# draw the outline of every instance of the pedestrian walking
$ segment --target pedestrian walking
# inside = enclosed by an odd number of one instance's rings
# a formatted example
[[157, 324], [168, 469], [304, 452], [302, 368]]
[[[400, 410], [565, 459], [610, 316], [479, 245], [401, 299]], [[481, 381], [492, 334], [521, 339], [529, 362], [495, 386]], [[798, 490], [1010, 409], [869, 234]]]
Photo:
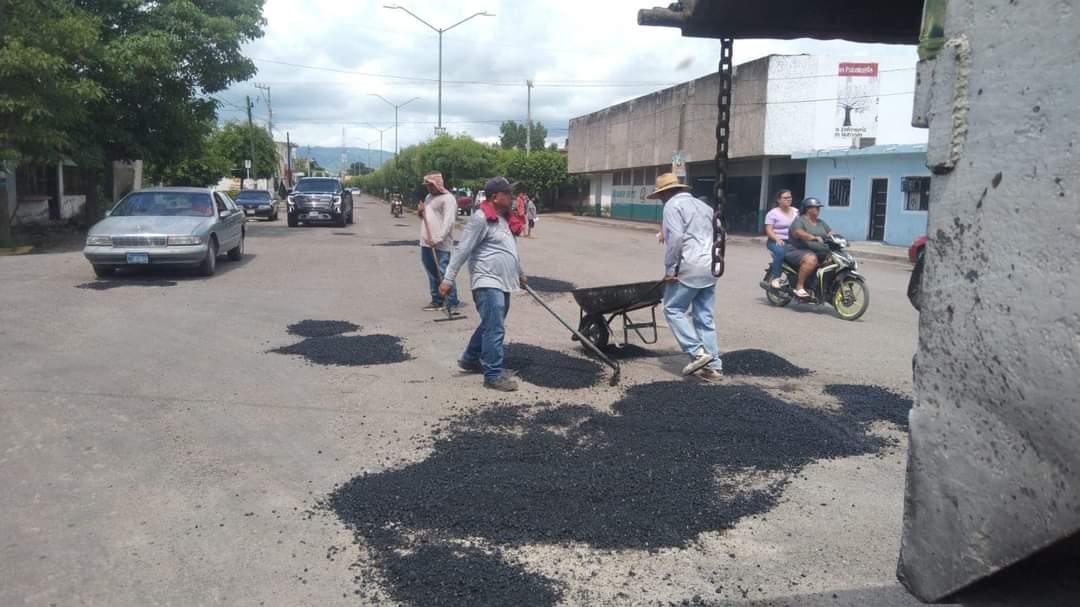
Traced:
[[480, 324], [474, 332], [458, 364], [463, 371], [483, 374], [485, 387], [508, 392], [517, 390], [517, 383], [503, 372], [505, 321], [510, 306], [510, 295], [527, 282], [516, 247], [515, 235], [511, 231], [510, 217], [513, 185], [505, 177], [495, 177], [487, 181], [484, 189], [489, 197], [470, 218], [454, 252], [439, 291], [443, 297], [450, 293], [455, 279], [464, 264], [468, 262], [473, 298], [480, 317]]
[[420, 247], [422, 265], [428, 278], [431, 301], [424, 307], [424, 311], [438, 311], [447, 306], [451, 308], [461, 306], [456, 291], [453, 287], [445, 294], [441, 294], [439, 288], [444, 276], [444, 272], [450, 263], [453, 246], [453, 237], [452, 232], [457, 213], [457, 204], [455, 199], [445, 188], [441, 173], [434, 172], [424, 176], [423, 183], [428, 192], [423, 202], [419, 204], [417, 212], [421, 220], [421, 230]]
[[707, 382], [722, 378], [722, 362], [719, 356], [714, 314], [716, 280], [711, 271], [713, 236], [713, 210], [704, 202], [691, 195], [686, 184], [681, 183], [671, 172], [656, 177], [655, 190], [646, 197], [664, 202], [662, 234], [665, 251], [664, 263], [666, 287], [664, 297], [664, 314], [672, 331], [682, 350], [690, 357], [690, 362], [681, 370], [684, 375], [696, 374]]
[[526, 204], [526, 210], [527, 226], [526, 237], [531, 238], [533, 237], [533, 233], [537, 219], [537, 209], [532, 197], [527, 197]]

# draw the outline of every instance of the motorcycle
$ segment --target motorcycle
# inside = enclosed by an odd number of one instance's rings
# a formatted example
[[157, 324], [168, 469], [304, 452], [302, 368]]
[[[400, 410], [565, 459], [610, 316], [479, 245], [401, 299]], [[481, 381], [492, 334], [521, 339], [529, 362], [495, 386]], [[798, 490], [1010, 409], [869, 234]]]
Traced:
[[390, 202], [392, 216], [396, 218], [402, 217], [403, 213], [403, 204], [400, 198], [395, 198]]
[[815, 274], [807, 279], [805, 287], [810, 296], [807, 300], [797, 297], [794, 292], [798, 277], [798, 268], [790, 265], [785, 261], [782, 267], [781, 287], [775, 289], [771, 284], [771, 268], [767, 265], [761, 285], [770, 304], [782, 308], [794, 300], [803, 303], [821, 304], [828, 302], [833, 306], [841, 319], [853, 321], [861, 317], [869, 307], [869, 291], [864, 277], [857, 272], [858, 263], [847, 250], [848, 242], [841, 235], [831, 235], [823, 238], [830, 251], [818, 267]]

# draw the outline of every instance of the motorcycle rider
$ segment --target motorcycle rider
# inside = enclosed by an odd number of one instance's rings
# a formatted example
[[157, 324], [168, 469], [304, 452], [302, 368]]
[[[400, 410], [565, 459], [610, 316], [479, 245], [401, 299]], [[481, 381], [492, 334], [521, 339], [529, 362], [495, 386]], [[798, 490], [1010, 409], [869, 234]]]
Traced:
[[825, 206], [816, 198], [807, 196], [802, 202], [802, 212], [791, 224], [789, 231], [790, 237], [786, 245], [785, 260], [789, 265], [798, 268], [798, 277], [794, 295], [800, 299], [811, 299], [811, 294], [805, 290], [805, 282], [818, 268], [819, 260], [829, 253], [828, 245], [824, 243], [824, 238], [832, 235], [832, 230], [827, 223], [819, 219], [821, 207]]

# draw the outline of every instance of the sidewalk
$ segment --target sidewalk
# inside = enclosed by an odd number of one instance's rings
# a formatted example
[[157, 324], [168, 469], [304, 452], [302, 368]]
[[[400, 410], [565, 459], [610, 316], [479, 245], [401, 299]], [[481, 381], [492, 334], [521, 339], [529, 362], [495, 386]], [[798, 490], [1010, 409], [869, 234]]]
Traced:
[[[642, 231], [654, 234], [660, 230], [660, 224], [589, 216], [581, 216], [565, 212], [541, 214], [542, 218], [562, 221], [583, 223], [621, 229]], [[890, 245], [876, 242], [857, 241], [849, 243], [849, 248], [858, 258], [909, 264], [907, 247]], [[764, 235], [728, 235], [728, 245], [743, 245], [764, 246], [766, 239]]]

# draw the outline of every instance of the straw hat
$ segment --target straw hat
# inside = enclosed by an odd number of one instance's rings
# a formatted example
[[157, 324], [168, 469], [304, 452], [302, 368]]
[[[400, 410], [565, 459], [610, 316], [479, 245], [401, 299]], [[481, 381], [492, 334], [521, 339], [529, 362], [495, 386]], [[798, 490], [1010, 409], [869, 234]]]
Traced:
[[688, 190], [690, 186], [679, 181], [677, 177], [672, 173], [665, 173], [658, 176], [655, 181], [655, 191], [645, 197], [648, 199], [656, 199], [661, 192], [673, 189], [681, 189]]

